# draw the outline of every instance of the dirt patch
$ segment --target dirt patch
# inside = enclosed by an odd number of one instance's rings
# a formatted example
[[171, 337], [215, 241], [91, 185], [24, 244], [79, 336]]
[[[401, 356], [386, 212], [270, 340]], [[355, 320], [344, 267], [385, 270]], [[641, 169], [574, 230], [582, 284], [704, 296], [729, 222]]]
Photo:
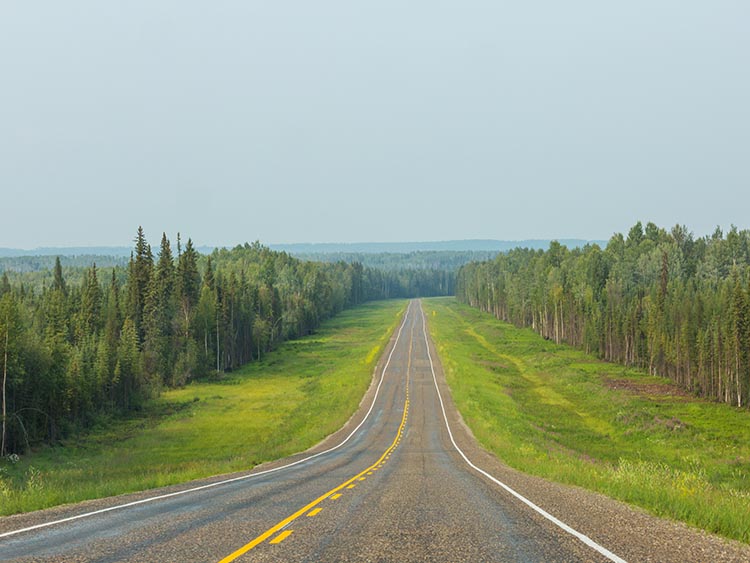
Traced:
[[629, 428], [625, 432], [626, 436], [636, 431], [642, 431], [651, 432], [661, 430], [667, 430], [671, 432], [676, 432], [684, 430], [689, 427], [686, 423], [675, 417], [663, 418], [643, 410], [633, 411], [618, 416], [618, 421]]
[[493, 371], [498, 371], [505, 370], [509, 369], [509, 366], [500, 362], [483, 360], [477, 360], [477, 363], [483, 366], [488, 368]]
[[697, 399], [690, 393], [674, 384], [669, 383], [651, 382], [642, 382], [629, 379], [624, 379], [606, 378], [605, 383], [610, 390], [623, 391], [645, 398], [659, 398], [668, 397], [674, 400], [685, 401], [693, 401]]
[[656, 416], [653, 421], [654, 427], [662, 427], [668, 430], [673, 431], [678, 431], [687, 428], [687, 424], [675, 417], [673, 417], [666, 419]]

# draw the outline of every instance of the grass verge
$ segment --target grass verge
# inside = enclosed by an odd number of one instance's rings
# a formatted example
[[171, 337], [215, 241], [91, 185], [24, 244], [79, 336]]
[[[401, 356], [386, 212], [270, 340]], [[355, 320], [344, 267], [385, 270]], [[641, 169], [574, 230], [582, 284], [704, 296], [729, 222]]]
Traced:
[[43, 448], [14, 462], [7, 460], [0, 461], [0, 516], [68, 503], [168, 485], [217, 474], [250, 469], [260, 463], [280, 458], [309, 448], [341, 427], [355, 411], [370, 383], [373, 369], [405, 309], [405, 301], [383, 301], [369, 304], [347, 311], [326, 322], [314, 335], [286, 343], [259, 362], [252, 363], [216, 382], [195, 382], [183, 388], [165, 392], [142, 416], [113, 424], [60, 446]]
[[669, 517], [750, 544], [750, 411], [696, 399], [663, 379], [615, 364], [606, 363], [567, 346], [557, 346], [527, 329], [519, 329], [451, 299], [425, 299], [424, 308], [457, 407], [481, 444], [509, 465], [524, 472], [591, 489], [644, 508], [657, 515]]

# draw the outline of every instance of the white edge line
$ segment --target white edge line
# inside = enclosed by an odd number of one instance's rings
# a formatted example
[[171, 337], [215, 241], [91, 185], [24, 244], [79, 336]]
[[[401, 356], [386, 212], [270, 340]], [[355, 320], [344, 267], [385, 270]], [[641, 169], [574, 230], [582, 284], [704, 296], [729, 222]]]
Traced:
[[456, 443], [448, 421], [444, 403], [438, 385], [426, 330], [426, 320], [420, 303], [420, 311], [422, 319], [424, 337], [434, 383], [438, 396], [445, 424], [452, 444], [458, 453], [470, 467], [501, 487], [506, 491], [536, 512], [566, 532], [572, 535], [614, 563], [627, 563], [626, 561], [603, 547], [587, 536], [577, 531], [526, 498], [507, 485], [472, 463]]
[[295, 466], [331, 452], [340, 448], [349, 441], [364, 424], [372, 412], [386, 373], [406, 322], [411, 308], [411, 303], [407, 309], [386, 363], [382, 370], [380, 379], [375, 392], [372, 403], [363, 419], [341, 443], [326, 450], [288, 464], [270, 469], [175, 492], [156, 496], [73, 516], [3, 533], [0, 533], [0, 538], [10, 537], [19, 534], [81, 519], [109, 512], [195, 492], [235, 482], [250, 479], [275, 472]]

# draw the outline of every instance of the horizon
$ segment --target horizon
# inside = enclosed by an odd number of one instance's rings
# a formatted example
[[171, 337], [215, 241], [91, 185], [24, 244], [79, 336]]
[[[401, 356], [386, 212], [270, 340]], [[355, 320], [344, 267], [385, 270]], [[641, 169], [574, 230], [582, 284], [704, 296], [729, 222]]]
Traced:
[[[271, 242], [260, 239], [248, 239], [232, 243], [218, 244], [200, 241], [191, 236], [183, 237], [183, 242], [190, 238], [196, 248], [225, 248], [230, 249], [238, 245], [250, 244], [257, 242], [268, 247], [311, 246], [337, 246], [425, 244], [458, 243], [463, 242], [482, 242], [505, 243], [530, 242], [572, 241], [590, 243], [607, 243], [615, 234], [621, 234], [626, 236], [629, 229], [639, 222], [645, 227], [647, 223], [652, 221], [637, 220], [622, 231], [614, 231], [606, 237], [560, 236], [556, 237], [496, 238], [489, 237], [475, 238], [415, 239], [338, 241], [332, 240], [314, 241]], [[127, 243], [102, 244], [96, 243], [70, 244], [61, 245], [51, 244], [40, 244], [32, 246], [16, 246], [0, 245], [0, 250], [13, 251], [31, 251], [62, 249], [118, 249], [131, 248], [135, 236]], [[750, 226], [747, 227], [733, 224], [727, 226], [717, 225], [705, 232], [696, 232], [688, 225], [677, 223], [677, 225], [685, 226], [695, 239], [709, 237], [718, 229], [725, 234], [733, 228], [740, 230], [749, 230]], [[152, 237], [144, 230], [147, 239], [150, 243], [160, 238], [162, 233], [166, 234], [171, 243], [176, 244], [178, 235], [182, 237], [183, 230], [171, 235], [163, 230]], [[668, 232], [676, 225], [667, 226], [655, 223], [657, 227], [664, 229]]]
[[[473, 238], [432, 240], [366, 240], [349, 242], [329, 241], [307, 242], [303, 241], [293, 242], [266, 242], [262, 240], [248, 240], [231, 244], [220, 245], [207, 243], [198, 243], [193, 240], [194, 246], [204, 248], [232, 248], [238, 245], [251, 244], [258, 241], [261, 245], [270, 247], [289, 246], [337, 246], [379, 245], [420, 244], [435, 244], [465, 242], [491, 242], [512, 243], [516, 242], [573, 241], [598, 242], [605, 241], [605, 239], [594, 239], [578, 237], [557, 237], [553, 238], [528, 238], [508, 239], [486, 238], [477, 239]], [[0, 249], [9, 250], [29, 251], [47, 249], [72, 249], [111, 248], [118, 249], [131, 247], [133, 245], [119, 244], [108, 245], [94, 244], [54, 245], [44, 244], [32, 247], [18, 247], [0, 246]], [[177, 240], [167, 235], [171, 243]], [[147, 240], [151, 240], [146, 233]]]

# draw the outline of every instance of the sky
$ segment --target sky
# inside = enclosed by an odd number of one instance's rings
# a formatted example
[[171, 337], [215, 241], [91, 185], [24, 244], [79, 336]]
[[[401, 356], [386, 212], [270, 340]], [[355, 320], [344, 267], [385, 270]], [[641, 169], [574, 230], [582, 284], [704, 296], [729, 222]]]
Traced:
[[682, 223], [700, 237], [718, 226], [750, 228], [750, 3], [744, 0], [514, 1], [377, 0], [169, 1], [3, 0], [0, 4], [0, 247], [130, 245], [139, 224], [155, 245], [164, 230], [173, 240], [178, 231], [202, 245], [229, 245], [256, 240], [266, 243], [561, 238], [607, 239], [642, 219], [667, 228]]

